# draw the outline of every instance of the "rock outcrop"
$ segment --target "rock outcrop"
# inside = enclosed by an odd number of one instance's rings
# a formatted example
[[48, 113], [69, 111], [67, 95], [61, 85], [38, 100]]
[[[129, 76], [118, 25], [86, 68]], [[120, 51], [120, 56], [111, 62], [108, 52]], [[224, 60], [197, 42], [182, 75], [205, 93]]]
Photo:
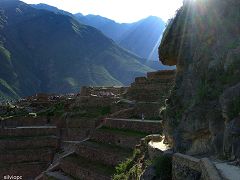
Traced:
[[223, 1], [215, 0], [208, 1], [200, 0], [191, 1], [185, 0], [182, 6], [177, 13], [175, 18], [171, 20], [166, 30], [159, 48], [159, 53], [162, 63], [166, 65], [176, 65], [177, 69], [176, 82], [175, 86], [166, 102], [166, 110], [163, 112], [164, 116], [164, 131], [168, 142], [173, 146], [176, 151], [185, 152], [189, 154], [208, 154], [223, 155], [229, 158], [239, 158], [239, 138], [240, 134], [239, 129], [240, 97], [240, 38], [240, 31], [239, 27], [240, 23], [240, 1], [236, 0], [227, 0]]

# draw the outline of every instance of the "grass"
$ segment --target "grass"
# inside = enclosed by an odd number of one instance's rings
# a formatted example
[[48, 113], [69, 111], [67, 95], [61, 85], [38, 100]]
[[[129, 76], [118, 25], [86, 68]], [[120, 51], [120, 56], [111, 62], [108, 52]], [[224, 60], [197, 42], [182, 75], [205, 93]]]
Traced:
[[91, 142], [93, 146], [97, 146], [96, 145], [103, 148], [110, 149], [118, 153], [121, 153], [123, 155], [128, 155], [132, 150], [128, 148], [124, 148], [116, 145], [114, 144], [109, 144], [103, 143], [96, 141], [92, 140], [88, 140], [87, 143], [89, 143], [91, 146]]
[[116, 166], [116, 173], [114, 175], [113, 180], [123, 180], [134, 179], [138, 179], [138, 178], [141, 173], [141, 168], [137, 165], [139, 164], [135, 164], [137, 159], [138, 159], [141, 154], [140, 150], [139, 149], [135, 149], [133, 153], [132, 157], [129, 158], [125, 161]]
[[56, 104], [53, 106], [44, 111], [39, 112], [38, 111], [37, 116], [57, 116], [55, 115], [59, 116], [63, 115], [65, 111], [64, 112], [64, 107], [65, 107], [64, 103], [60, 102], [61, 103]]
[[101, 131], [113, 133], [119, 134], [127, 136], [142, 137], [144, 137], [150, 134], [142, 132], [130, 130], [128, 130], [115, 128], [111, 128], [104, 126], [99, 129]]
[[74, 108], [73, 111], [75, 112], [74, 115], [78, 115], [79, 117], [94, 118], [95, 118], [107, 115], [111, 113], [111, 107], [109, 106], [105, 106], [103, 107], [99, 107], [83, 108]]

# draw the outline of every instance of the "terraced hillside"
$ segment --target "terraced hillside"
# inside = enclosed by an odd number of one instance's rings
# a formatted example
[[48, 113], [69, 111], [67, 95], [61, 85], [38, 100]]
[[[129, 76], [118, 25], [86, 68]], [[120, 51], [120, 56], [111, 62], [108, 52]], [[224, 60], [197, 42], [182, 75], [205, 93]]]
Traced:
[[[123, 99], [132, 95], [132, 87], [83, 87], [79, 94], [62, 96], [44, 94], [28, 97], [14, 104], [7, 104], [0, 107], [1, 115], [0, 141], [1, 145], [1, 171], [3, 174], [11, 172], [14, 175], [21, 174], [24, 178], [31, 179], [35, 178], [40, 179], [105, 179], [111, 179], [116, 172], [116, 166], [129, 159], [135, 160], [134, 156], [139, 156], [139, 152], [136, 148], [143, 138], [150, 134], [162, 134], [162, 121], [158, 118], [151, 120], [147, 118], [143, 119], [137, 117], [133, 118], [134, 114], [130, 114], [132, 118], [124, 118], [116, 116], [125, 113], [129, 115], [128, 109], [136, 109], [139, 107], [138, 103], [129, 99]], [[164, 87], [166, 91], [158, 95], [159, 99], [167, 94], [166, 87], [171, 88], [172, 78], [175, 72], [157, 72], [148, 74], [148, 78], [152, 77], [155, 80], [164, 78], [166, 73], [170, 80], [168, 86]], [[153, 116], [155, 112], [151, 111], [149, 117]], [[148, 112], [149, 107], [145, 109], [144, 113]]]
[[[150, 133], [161, 133], [161, 122], [159, 121], [125, 120], [127, 119], [107, 119], [104, 123], [99, 126], [87, 140], [80, 142], [74, 142], [73, 152], [63, 158], [62, 158], [54, 168], [47, 171], [39, 178], [42, 179], [48, 179], [61, 177], [71, 179], [84, 179], [88, 180], [93, 179], [99, 179], [103, 180], [107, 179], [111, 179], [115, 172], [115, 166], [124, 161], [132, 156], [133, 150], [137, 144], [139, 144], [140, 140], [144, 137]], [[145, 129], [142, 127], [146, 127]]]

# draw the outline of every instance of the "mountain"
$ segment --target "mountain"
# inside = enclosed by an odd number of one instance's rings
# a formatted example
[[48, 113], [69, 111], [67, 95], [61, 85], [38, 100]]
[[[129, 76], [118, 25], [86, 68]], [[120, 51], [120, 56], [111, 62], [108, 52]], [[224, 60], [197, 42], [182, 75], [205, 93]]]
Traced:
[[160, 43], [161, 37], [163, 32], [165, 28], [165, 24], [160, 18], [152, 16], [134, 23], [129, 24], [125, 23], [121, 24], [103, 17], [94, 15], [80, 16], [76, 15], [77, 19], [84, 24], [92, 26], [100, 30], [107, 36], [111, 38], [123, 47], [135, 53], [139, 56], [147, 59], [156, 60], [158, 59], [158, 54], [157, 50]]
[[76, 14], [75, 13], [75, 17], [82, 23], [87, 25], [92, 26], [98, 29], [103, 32], [106, 36], [111, 38], [112, 39], [117, 42], [119, 42], [126, 32], [131, 31], [131, 29], [134, 25], [136, 23], [128, 23], [130, 24], [124, 23], [120, 24], [110, 19], [97, 15], [88, 15], [84, 16], [80, 13]]
[[[134, 23], [118, 23], [110, 19], [97, 15], [87, 15], [85, 16], [80, 13], [74, 15], [80, 23], [94, 27], [98, 29], [104, 33], [108, 37], [112, 39], [116, 42], [121, 46], [130, 51], [143, 58], [158, 61], [158, 54], [157, 50], [160, 43], [161, 37], [163, 32], [165, 28], [165, 22], [159, 18], [154, 16], [151, 16]], [[52, 6], [45, 4], [35, 4], [37, 5], [32, 5], [33, 7], [50, 11], [57, 13], [73, 16], [72, 14], [68, 13], [68, 14], [64, 11]], [[157, 67], [158, 69], [161, 67]]]
[[14, 98], [31, 95], [38, 92], [55, 93], [64, 93], [77, 92], [81, 86], [86, 85], [101, 86], [124, 85], [130, 84], [136, 76], [141, 76], [150, 71], [154, 70], [140, 63], [143, 60], [129, 52], [121, 48], [113, 41], [105, 36], [95, 28], [81, 24], [71, 17], [43, 10], [38, 10], [22, 2], [15, 0], [0, 0], [0, 90], [1, 100], [5, 97], [12, 97]]
[[31, 4], [31, 6], [37, 9], [44, 10], [52, 11], [53, 12], [58, 14], [67, 15], [73, 17], [73, 14], [72, 14], [68, 12], [57, 8], [53, 6], [52, 6], [42, 3], [38, 4]]

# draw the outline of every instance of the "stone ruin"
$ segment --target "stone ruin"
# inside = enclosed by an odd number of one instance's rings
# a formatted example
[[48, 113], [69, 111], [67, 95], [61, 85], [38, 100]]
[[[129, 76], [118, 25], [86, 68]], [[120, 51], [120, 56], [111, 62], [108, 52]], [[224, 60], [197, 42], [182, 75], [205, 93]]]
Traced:
[[175, 71], [173, 70], [166, 70], [162, 71], [152, 72], [147, 73], [147, 77], [139, 77], [135, 78], [135, 82], [132, 83], [126, 95], [126, 99], [134, 100], [138, 102], [158, 102], [164, 104], [165, 100], [167, 97], [169, 93], [169, 89], [173, 86], [175, 78]]
[[129, 109], [125, 109], [121, 112], [116, 113], [118, 114], [113, 114], [113, 116], [125, 118], [135, 119], [135, 118], [139, 119], [143, 118], [156, 120], [156, 119], [160, 120], [160, 108], [164, 106], [165, 105], [165, 101], [168, 96], [170, 93], [170, 91], [174, 84], [175, 78], [175, 73], [177, 73], [173, 70], [164, 70], [166, 71], [149, 72], [146, 77], [137, 77], [123, 97], [135, 103]]
[[106, 97], [120, 97], [125, 93], [127, 92], [128, 88], [129, 87], [89, 87], [83, 86], [81, 89], [80, 96], [89, 96]]
[[[36, 112], [36, 116], [23, 115], [19, 116], [15, 115], [1, 120], [0, 137], [1, 150], [0, 161], [0, 175], [2, 176], [7, 174], [22, 175], [24, 179], [48, 179], [53, 177], [57, 179], [60, 177], [66, 179], [76, 178], [85, 179], [110, 179], [114, 172], [114, 167], [131, 155], [133, 150], [143, 137], [149, 134], [162, 132], [161, 120], [149, 120], [140, 118], [128, 119], [128, 110], [134, 109], [135, 111], [141, 106], [136, 104], [141, 100], [136, 98], [135, 94], [140, 93], [139, 89], [144, 86], [140, 83], [145, 83], [145, 92], [151, 92], [151, 83], [155, 81], [154, 88], [166, 85], [164, 92], [152, 95], [160, 98], [173, 81], [173, 72], [157, 72], [148, 74], [145, 82], [140, 82], [137, 77], [135, 84], [130, 87], [83, 87], [79, 94], [62, 96], [54, 95], [41, 94], [23, 99], [14, 105], [28, 109], [28, 112]], [[59, 104], [64, 104], [64, 112], [60, 115], [56, 114], [50, 117], [47, 111]], [[116, 116], [116, 114], [122, 114], [126, 111], [126, 119]], [[145, 102], [142, 104], [143, 108], [146, 104]], [[144, 111], [148, 111], [149, 106]], [[115, 114], [114, 118], [110, 114]], [[152, 106], [156, 105], [153, 102]], [[143, 99], [147, 101], [151, 100]]]

